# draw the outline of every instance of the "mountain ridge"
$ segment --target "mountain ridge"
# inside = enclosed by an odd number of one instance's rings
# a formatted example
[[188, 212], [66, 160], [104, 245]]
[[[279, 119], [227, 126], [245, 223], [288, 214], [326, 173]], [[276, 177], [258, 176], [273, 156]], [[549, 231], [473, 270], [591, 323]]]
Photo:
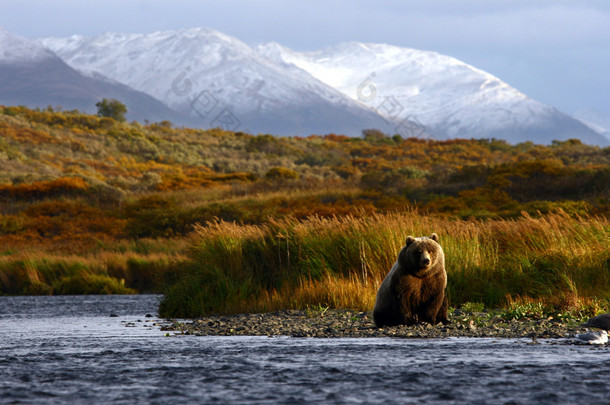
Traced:
[[352, 98], [376, 106], [376, 110], [386, 117], [396, 119], [414, 118], [439, 138], [472, 137], [500, 138], [515, 143], [537, 138], [544, 143], [576, 137], [598, 144], [607, 141], [595, 131], [553, 107], [537, 102], [493, 75], [449, 56], [434, 52], [383, 44], [347, 42], [311, 52], [295, 52], [276, 43], [263, 44], [256, 48], [258, 52], [274, 60], [296, 65]]
[[[68, 76], [80, 75], [77, 87], [64, 83], [72, 95], [92, 86], [96, 97], [112, 88], [117, 97], [130, 99], [131, 119], [152, 119], [144, 115], [163, 116], [174, 123], [199, 127], [218, 126], [228, 130], [289, 135], [340, 133], [358, 137], [363, 129], [374, 128], [386, 133], [410, 137], [443, 139], [460, 138], [498, 138], [514, 143], [529, 141], [548, 144], [555, 140], [577, 138], [587, 143], [607, 146], [610, 140], [593, 128], [551, 106], [535, 101], [491, 74], [446, 55], [434, 52], [383, 44], [347, 42], [312, 52], [296, 52], [277, 43], [265, 44], [252, 48], [238, 39], [209, 28], [193, 28], [147, 34], [106, 33], [93, 38], [76, 35], [65, 38], [43, 38], [38, 41], [45, 49], [25, 53], [53, 60], [55, 72], [62, 61], [72, 72]], [[54, 97], [60, 100], [46, 103], [55, 105], [64, 101], [72, 108], [77, 101], [59, 97], [63, 87], [54, 82], [57, 73], [44, 75], [48, 68], [33, 69], [27, 77], [14, 69], [7, 73], [5, 65], [2, 77], [10, 77], [0, 87], [3, 97], [0, 102], [20, 102], [32, 105], [35, 89], [41, 87], [44, 101]], [[3, 54], [9, 65], [40, 63], [17, 54], [0, 41], [0, 61]], [[145, 94], [155, 106], [133, 115]], [[20, 39], [22, 48], [32, 48], [32, 40]], [[32, 81], [17, 91], [14, 83]], [[97, 83], [83, 85], [83, 76]], [[41, 106], [42, 100], [34, 100], [34, 106]], [[7, 94], [20, 95], [11, 99]], [[86, 102], [92, 104], [92, 95]]]
[[195, 28], [176, 31], [162, 31], [150, 34], [102, 35], [94, 38], [74, 37], [64, 40], [55, 38], [43, 39], [42, 43], [54, 50], [74, 68], [87, 72], [103, 72], [113, 79], [154, 96], [170, 107], [184, 114], [189, 114], [212, 126], [217, 123], [225, 124], [225, 129], [275, 133], [285, 135], [337, 132], [358, 136], [363, 128], [387, 126], [384, 119], [371, 109], [351, 100], [340, 92], [327, 86], [298, 68], [281, 66], [260, 55], [241, 41], [210, 29]]

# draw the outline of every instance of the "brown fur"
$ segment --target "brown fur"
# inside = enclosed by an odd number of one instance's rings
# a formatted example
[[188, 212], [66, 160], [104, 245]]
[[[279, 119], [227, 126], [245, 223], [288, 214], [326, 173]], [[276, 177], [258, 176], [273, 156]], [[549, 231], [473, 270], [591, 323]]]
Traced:
[[438, 242], [438, 235], [434, 233], [429, 237], [415, 238], [411, 236], [407, 237], [405, 245], [400, 252], [396, 262], [382, 283], [377, 294], [373, 317], [375, 323], [378, 327], [404, 324], [409, 325], [419, 322], [424, 322], [435, 324], [439, 322], [448, 323], [447, 312], [448, 305], [445, 291], [447, 283], [444, 254], [442, 248]]

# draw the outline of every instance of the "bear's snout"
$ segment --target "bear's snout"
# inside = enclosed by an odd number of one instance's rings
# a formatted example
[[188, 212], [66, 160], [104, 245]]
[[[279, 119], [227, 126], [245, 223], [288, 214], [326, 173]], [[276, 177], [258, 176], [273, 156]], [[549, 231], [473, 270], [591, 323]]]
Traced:
[[428, 251], [424, 250], [421, 254], [420, 261], [420, 266], [421, 268], [425, 268], [429, 267], [431, 263], [431, 259], [430, 254]]

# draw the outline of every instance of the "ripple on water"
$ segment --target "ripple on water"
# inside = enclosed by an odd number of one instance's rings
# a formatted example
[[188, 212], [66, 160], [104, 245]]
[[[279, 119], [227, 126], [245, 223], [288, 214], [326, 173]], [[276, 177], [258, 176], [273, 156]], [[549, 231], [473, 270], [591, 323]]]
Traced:
[[[525, 340], [479, 339], [298, 339], [294, 338], [165, 336], [164, 332], [143, 320], [146, 313], [155, 313], [158, 297], [63, 297], [55, 303], [52, 297], [28, 298], [0, 297], [0, 317], [3, 333], [0, 343], [0, 402], [105, 403], [109, 402], [284, 403], [402, 403], [407, 401], [430, 403], [587, 403], [602, 402], [607, 399], [608, 347], [591, 347], [554, 344], [543, 341], [537, 345], [528, 345]], [[10, 307], [18, 312], [11, 317]]]

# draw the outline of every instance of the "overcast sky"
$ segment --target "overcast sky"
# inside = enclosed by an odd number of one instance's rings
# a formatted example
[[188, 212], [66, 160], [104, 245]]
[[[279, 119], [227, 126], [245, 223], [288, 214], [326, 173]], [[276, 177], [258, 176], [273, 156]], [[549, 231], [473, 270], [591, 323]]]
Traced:
[[535, 99], [552, 105], [570, 114], [585, 107], [610, 114], [610, 1], [433, 0], [403, 1], [312, 0], [308, 1], [277, 0], [257, 1], [252, 0], [218, 1], [192, 0], [0, 0], [0, 26], [25, 37], [66, 36], [77, 34], [93, 36], [106, 32], [148, 33], [156, 31], [206, 26], [236, 37], [251, 45], [274, 41], [298, 51], [316, 50], [345, 41], [376, 42], [439, 52], [459, 59], [495, 75]]

